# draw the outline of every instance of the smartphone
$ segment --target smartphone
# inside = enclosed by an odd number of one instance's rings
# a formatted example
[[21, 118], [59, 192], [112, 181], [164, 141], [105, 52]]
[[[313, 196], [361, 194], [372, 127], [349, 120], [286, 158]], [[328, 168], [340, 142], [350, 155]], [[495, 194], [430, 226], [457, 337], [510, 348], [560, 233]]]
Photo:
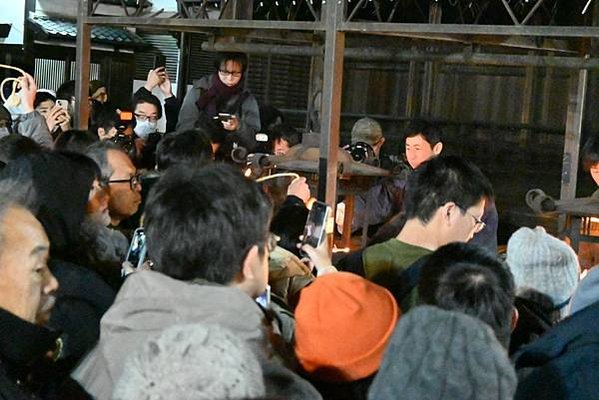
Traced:
[[326, 203], [319, 201], [314, 202], [308, 215], [306, 224], [304, 230], [302, 244], [308, 244], [315, 248], [319, 247], [324, 241], [326, 237], [326, 226], [331, 210], [329, 206]]
[[135, 269], [139, 268], [146, 260], [147, 249], [146, 244], [146, 238], [144, 228], [140, 227], [135, 230], [133, 236], [130, 246], [127, 253], [126, 260], [132, 264]]
[[155, 54], [154, 57], [154, 68], [152, 69], [156, 69], [162, 67], [166, 67], [166, 58], [164, 55], [160, 54]]
[[56, 104], [57, 105], [65, 111], [68, 111], [68, 107], [69, 103], [67, 100], [63, 99], [57, 99]]
[[256, 133], [255, 135], [255, 139], [257, 142], [261, 142], [264, 143], [268, 142], [269, 138], [267, 134], [265, 133]]
[[254, 300], [264, 308], [269, 308], [271, 299], [271, 289], [270, 285], [267, 285], [266, 290], [258, 297]]
[[213, 119], [223, 121], [228, 121], [234, 117], [231, 114], [227, 113], [219, 113], [217, 116], [213, 117]]

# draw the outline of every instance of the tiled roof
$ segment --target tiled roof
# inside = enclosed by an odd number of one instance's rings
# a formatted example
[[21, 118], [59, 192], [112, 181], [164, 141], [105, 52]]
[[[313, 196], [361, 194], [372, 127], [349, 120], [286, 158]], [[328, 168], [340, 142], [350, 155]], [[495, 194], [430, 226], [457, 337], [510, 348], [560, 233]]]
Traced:
[[[141, 37], [123, 28], [104, 26], [93, 26], [91, 36], [92, 42], [109, 44], [113, 45], [120, 44], [128, 46], [142, 46], [147, 44]], [[47, 16], [33, 16], [28, 19], [43, 32], [49, 38], [68, 40], [75, 40], [77, 33], [76, 24], [74, 21], [45, 17]]]

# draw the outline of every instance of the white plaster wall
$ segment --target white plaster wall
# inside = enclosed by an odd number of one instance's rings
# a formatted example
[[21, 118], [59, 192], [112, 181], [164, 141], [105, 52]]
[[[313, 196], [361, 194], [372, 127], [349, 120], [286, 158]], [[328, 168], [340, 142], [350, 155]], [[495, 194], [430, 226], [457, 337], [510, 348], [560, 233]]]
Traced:
[[0, 40], [0, 44], [23, 44], [23, 37], [25, 10], [25, 0], [0, 0], [0, 23], [10, 23], [12, 26], [8, 37]]

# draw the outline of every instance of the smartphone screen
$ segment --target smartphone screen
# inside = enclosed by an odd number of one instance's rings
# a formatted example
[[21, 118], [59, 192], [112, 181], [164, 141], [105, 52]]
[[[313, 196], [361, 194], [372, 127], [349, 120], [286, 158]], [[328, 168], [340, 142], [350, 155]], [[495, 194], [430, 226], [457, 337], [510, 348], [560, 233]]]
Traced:
[[267, 285], [266, 289], [260, 296], [255, 298], [255, 301], [259, 304], [264, 308], [269, 308], [270, 304], [271, 296], [271, 289], [270, 285]]
[[229, 121], [232, 117], [232, 115], [227, 113], [219, 113], [218, 116], [219, 120], [224, 121]]
[[330, 208], [325, 202], [315, 201], [308, 215], [306, 225], [305, 225], [302, 244], [308, 244], [315, 248], [322, 244], [326, 236], [326, 225], [328, 217], [330, 213]]
[[147, 251], [146, 246], [146, 240], [145, 233], [143, 228], [137, 228], [134, 232], [133, 236], [127, 255], [126, 260], [132, 264], [134, 268], [139, 268], [145, 261]]

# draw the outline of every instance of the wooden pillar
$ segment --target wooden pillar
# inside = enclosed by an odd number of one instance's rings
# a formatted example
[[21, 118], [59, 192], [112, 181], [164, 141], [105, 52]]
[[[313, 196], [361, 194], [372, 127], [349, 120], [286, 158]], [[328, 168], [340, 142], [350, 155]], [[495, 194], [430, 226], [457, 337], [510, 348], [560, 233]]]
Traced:
[[92, 26], [85, 22], [86, 17], [91, 15], [92, 0], [80, 0], [78, 8], [77, 30], [76, 49], [75, 99], [75, 125], [79, 130], [84, 130], [88, 128], [89, 114], [89, 86], [91, 53], [91, 32]]
[[191, 33], [187, 32], [181, 32], [180, 37], [180, 46], [178, 58], [177, 75], [177, 87], [176, 94], [177, 98], [181, 101], [183, 100], [186, 94], [188, 81], [189, 81], [189, 63], [191, 47]]
[[337, 165], [338, 157], [341, 102], [345, 40], [345, 33], [338, 30], [344, 16], [345, 2], [330, 1], [326, 3], [325, 21], [326, 25], [323, 84], [321, 122], [319, 172], [318, 199], [325, 202], [334, 209], [336, 203], [337, 187]]
[[[560, 200], [570, 200], [575, 198], [576, 194], [577, 177], [578, 169], [580, 143], [585, 102], [588, 79], [588, 70], [583, 69], [577, 72], [573, 72], [570, 79], [569, 100], [567, 114], [564, 150], [562, 169]], [[561, 217], [558, 222], [558, 232], [562, 232], [565, 227], [565, 218]]]

